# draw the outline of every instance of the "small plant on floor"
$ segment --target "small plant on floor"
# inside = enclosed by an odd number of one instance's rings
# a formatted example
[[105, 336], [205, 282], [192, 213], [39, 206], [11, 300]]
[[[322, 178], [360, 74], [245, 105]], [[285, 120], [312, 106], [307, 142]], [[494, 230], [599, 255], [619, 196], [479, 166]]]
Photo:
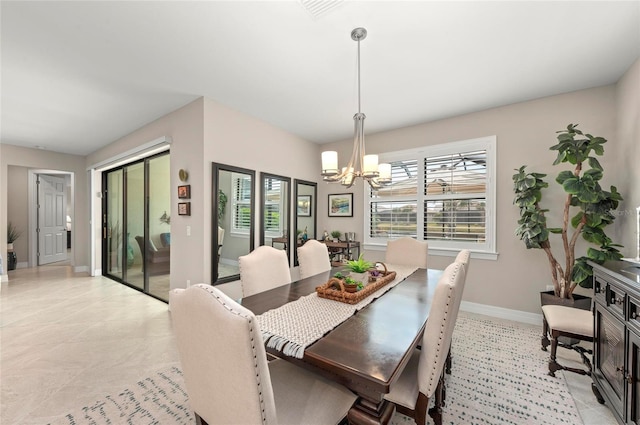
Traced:
[[[551, 218], [549, 209], [541, 207], [542, 190], [549, 185], [542, 179], [547, 175], [524, 170], [526, 166], [521, 166], [513, 176], [515, 197], [514, 202], [519, 208], [520, 214], [516, 234], [525, 244], [527, 249], [533, 248], [542, 249], [548, 257], [555, 295], [562, 298], [573, 298], [573, 293], [577, 285], [590, 288], [592, 272], [587, 259], [600, 264], [608, 260], [619, 260], [622, 256], [617, 245], [604, 233], [604, 228], [613, 222], [615, 218], [614, 212], [622, 198], [615, 186], [611, 186], [609, 191], [604, 190], [599, 183], [603, 176], [603, 168], [592, 153], [599, 156], [603, 154], [606, 139], [586, 134], [577, 129], [577, 125], [569, 124], [566, 130], [558, 131], [558, 143], [549, 149], [559, 151], [553, 165], [569, 163], [574, 166], [572, 170], [564, 170], [559, 173], [555, 180], [563, 189], [566, 194], [564, 201], [557, 206], [560, 211], [554, 218], [561, 220], [560, 227], [547, 227], [547, 218]], [[551, 250], [550, 233], [560, 235], [565, 258], [558, 261]], [[579, 236], [599, 248], [589, 247], [586, 252], [586, 256], [575, 257], [575, 247]]]
[[21, 236], [22, 232], [21, 230], [20, 230], [13, 224], [9, 221], [7, 224], [7, 242], [8, 244], [12, 244]]

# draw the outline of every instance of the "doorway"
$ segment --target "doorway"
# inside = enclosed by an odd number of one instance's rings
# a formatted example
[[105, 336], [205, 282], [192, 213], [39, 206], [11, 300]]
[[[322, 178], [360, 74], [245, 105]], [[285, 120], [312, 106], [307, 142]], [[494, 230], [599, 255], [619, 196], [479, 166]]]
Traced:
[[102, 269], [104, 275], [164, 301], [168, 301], [169, 294], [171, 230], [170, 221], [170, 157], [168, 151], [126, 164], [103, 172], [102, 222]]

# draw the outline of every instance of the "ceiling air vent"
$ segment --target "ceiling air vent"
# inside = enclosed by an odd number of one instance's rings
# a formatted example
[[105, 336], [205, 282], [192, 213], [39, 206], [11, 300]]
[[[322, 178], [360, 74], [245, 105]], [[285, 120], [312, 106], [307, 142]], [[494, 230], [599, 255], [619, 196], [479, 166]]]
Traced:
[[299, 0], [299, 2], [307, 12], [311, 14], [315, 18], [319, 17], [334, 9], [341, 4], [343, 0]]

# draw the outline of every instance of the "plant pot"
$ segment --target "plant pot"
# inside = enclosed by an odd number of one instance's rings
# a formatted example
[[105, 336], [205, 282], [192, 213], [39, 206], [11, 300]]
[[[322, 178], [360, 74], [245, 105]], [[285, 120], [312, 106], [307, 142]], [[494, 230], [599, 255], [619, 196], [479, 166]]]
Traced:
[[592, 299], [590, 297], [577, 294], [573, 294], [573, 299], [562, 298], [555, 296], [554, 291], [552, 290], [550, 291], [543, 291], [540, 293], [541, 301], [541, 306], [548, 305], [560, 305], [577, 308], [585, 310], [591, 310], [591, 303]]
[[7, 251], [9, 252], [13, 252], [14, 250], [14, 244], [12, 243], [7, 243]]
[[368, 282], [369, 276], [368, 272], [359, 273], [353, 272], [349, 272], [349, 276], [356, 281], [364, 283], [362, 284], [367, 286]]
[[12, 271], [10, 270], [15, 270], [17, 265], [17, 256], [15, 252], [11, 251], [12, 252], [8, 252], [7, 265], [7, 270]]

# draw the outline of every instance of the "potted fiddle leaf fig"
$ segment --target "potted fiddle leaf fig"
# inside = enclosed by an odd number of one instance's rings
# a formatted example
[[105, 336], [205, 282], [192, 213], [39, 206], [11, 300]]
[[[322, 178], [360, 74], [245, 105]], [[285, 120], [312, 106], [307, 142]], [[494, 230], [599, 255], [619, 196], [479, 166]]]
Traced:
[[[587, 260], [600, 264], [608, 260], [616, 260], [622, 257], [619, 248], [605, 232], [605, 228], [615, 220], [614, 212], [622, 198], [614, 185], [607, 190], [600, 186], [604, 171], [596, 156], [603, 156], [606, 139], [584, 133], [573, 124], [569, 124], [566, 129], [558, 132], [557, 143], [550, 148], [558, 153], [553, 165], [570, 164], [571, 168], [560, 171], [555, 181], [566, 193], [562, 202], [553, 205], [543, 201], [543, 191], [550, 186], [543, 179], [547, 174], [526, 171], [526, 166], [521, 166], [513, 176], [515, 197], [513, 202], [519, 207], [520, 217], [515, 233], [524, 242], [527, 249], [541, 249], [546, 254], [549, 264], [554, 295], [562, 299], [573, 300], [576, 287], [592, 288], [592, 270]], [[576, 256], [576, 244], [580, 237], [591, 245], [584, 254]], [[552, 253], [550, 235], [556, 235], [560, 240], [561, 254]]]

